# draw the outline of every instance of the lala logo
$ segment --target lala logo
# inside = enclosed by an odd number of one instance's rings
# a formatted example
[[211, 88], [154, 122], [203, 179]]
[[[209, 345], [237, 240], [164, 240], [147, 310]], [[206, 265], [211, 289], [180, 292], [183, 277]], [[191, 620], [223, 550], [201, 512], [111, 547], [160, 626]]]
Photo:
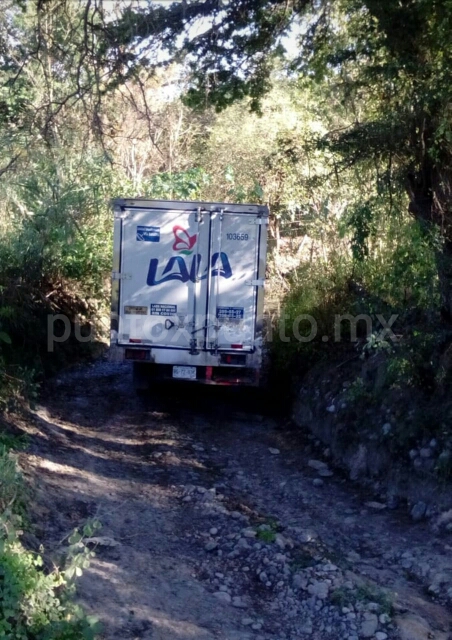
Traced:
[[[233, 275], [227, 254], [223, 252], [217, 252], [212, 255], [209, 265], [203, 265], [203, 260], [201, 254], [197, 253], [192, 256], [190, 265], [186, 263], [186, 259], [182, 255], [172, 256], [161, 271], [158, 258], [152, 258], [150, 261], [147, 279], [147, 286], [155, 286], [173, 280], [179, 281], [185, 283], [189, 281], [194, 283], [208, 278], [209, 272], [211, 277], [220, 277], [229, 278]], [[187, 257], [193, 254], [194, 249], [197, 239], [197, 234], [191, 235], [182, 227], [178, 226], [173, 226], [173, 233], [175, 238], [172, 249]]]
[[194, 249], [192, 249], [196, 242], [197, 238], [197, 234], [190, 236], [188, 232], [182, 227], [177, 225], [173, 227], [173, 232], [175, 239], [172, 247], [174, 251], [178, 251], [182, 254], [187, 255], [191, 255]]

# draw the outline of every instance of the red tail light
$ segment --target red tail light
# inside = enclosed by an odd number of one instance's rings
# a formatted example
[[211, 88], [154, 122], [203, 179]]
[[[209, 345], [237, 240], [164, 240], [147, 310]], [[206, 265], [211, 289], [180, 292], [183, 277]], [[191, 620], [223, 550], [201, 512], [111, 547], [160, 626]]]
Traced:
[[128, 360], [149, 360], [150, 356], [150, 352], [148, 350], [142, 349], [127, 349], [126, 347], [125, 352], [125, 359]]

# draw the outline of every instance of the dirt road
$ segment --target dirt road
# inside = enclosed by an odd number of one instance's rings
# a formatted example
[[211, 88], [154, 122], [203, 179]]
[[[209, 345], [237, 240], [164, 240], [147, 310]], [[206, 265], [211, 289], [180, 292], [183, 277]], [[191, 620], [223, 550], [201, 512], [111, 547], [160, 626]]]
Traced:
[[135, 397], [128, 366], [100, 363], [63, 376], [48, 386], [40, 407], [30, 417], [27, 428], [31, 435], [31, 448], [21, 456], [23, 466], [37, 488], [34, 514], [36, 533], [51, 554], [59, 555], [64, 549], [63, 538], [75, 527], [96, 516], [102, 523], [105, 543], [97, 546], [96, 557], [79, 582], [79, 598], [86, 610], [102, 619], [104, 639], [203, 640], [293, 640], [305, 638], [357, 640], [361, 638], [419, 640], [452, 638], [452, 617], [449, 611], [452, 593], [452, 539], [434, 537], [426, 524], [411, 524], [403, 509], [388, 511], [376, 496], [365, 494], [330, 468], [315, 442], [282, 418], [271, 418], [247, 411], [247, 402], [226, 390], [159, 388], [148, 399]]

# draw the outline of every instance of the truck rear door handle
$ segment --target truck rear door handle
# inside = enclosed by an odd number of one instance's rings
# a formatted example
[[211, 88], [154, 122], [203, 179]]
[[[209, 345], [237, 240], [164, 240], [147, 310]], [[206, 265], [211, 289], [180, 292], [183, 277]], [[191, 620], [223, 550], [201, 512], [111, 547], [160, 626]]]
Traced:
[[193, 330], [191, 333], [194, 334], [200, 331], [202, 331], [209, 328], [214, 327], [216, 326], [213, 324], [207, 325], [207, 324], [199, 328]]

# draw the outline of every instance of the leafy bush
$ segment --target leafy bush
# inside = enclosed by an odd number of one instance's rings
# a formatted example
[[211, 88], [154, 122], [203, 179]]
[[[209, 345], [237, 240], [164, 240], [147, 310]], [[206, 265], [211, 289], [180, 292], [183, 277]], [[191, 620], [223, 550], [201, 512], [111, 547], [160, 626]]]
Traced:
[[14, 507], [16, 514], [18, 509], [22, 509], [26, 495], [26, 489], [18, 470], [16, 460], [13, 453], [9, 452], [5, 445], [0, 445], [0, 513], [8, 512]]
[[[339, 221], [331, 232], [327, 245], [323, 249], [323, 255], [315, 260], [302, 262], [290, 282], [290, 291], [285, 297], [279, 327], [274, 327], [272, 349], [274, 366], [279, 376], [290, 375], [294, 368], [301, 375], [318, 362], [343, 349], [354, 349], [356, 345], [350, 344], [351, 328], [348, 323], [341, 323], [340, 340], [337, 344], [336, 316], [348, 314], [356, 317], [363, 313], [372, 319], [370, 334], [364, 321], [357, 323], [358, 352], [365, 358], [382, 349], [391, 350], [393, 346], [386, 337], [381, 340], [379, 333], [381, 327], [376, 314], [381, 314], [388, 320], [393, 313], [398, 315], [396, 329], [402, 344], [411, 346], [407, 349], [398, 349], [391, 366], [391, 376], [396, 379], [403, 371], [408, 371], [406, 364], [398, 366], [396, 360], [403, 357], [411, 362], [410, 369], [417, 368], [417, 380], [422, 376], [421, 369], [429, 362], [428, 349], [432, 347], [428, 325], [437, 321], [439, 300], [433, 240], [421, 230], [417, 224], [403, 216], [395, 220], [388, 219], [386, 228], [372, 230], [373, 237], [360, 238], [360, 242], [368, 242], [366, 250], [357, 260], [357, 252], [344, 245], [344, 223]], [[299, 317], [304, 318], [298, 326], [299, 336], [294, 331], [294, 324]], [[314, 339], [308, 340], [312, 330]], [[280, 331], [283, 324], [287, 333]], [[416, 334], [415, 325], [421, 327]], [[353, 242], [359, 242], [355, 234]]]
[[[328, 261], [318, 260], [314, 263], [302, 263], [291, 281], [291, 288], [283, 303], [283, 312], [273, 328], [271, 348], [273, 376], [283, 388], [287, 386], [287, 381], [293, 376], [294, 370], [299, 375], [303, 375], [315, 364], [330, 355], [335, 335], [335, 315], [350, 311], [353, 299], [348, 288], [348, 281], [352, 272], [352, 265], [345, 255], [333, 254]], [[313, 331], [313, 340], [309, 338]]]
[[24, 368], [39, 373], [52, 370], [92, 348], [90, 344], [77, 342], [73, 336], [64, 343], [58, 343], [50, 358], [47, 349], [47, 317], [52, 314], [64, 314], [73, 323], [78, 322], [86, 331], [92, 327], [94, 338], [98, 336], [99, 319], [108, 306], [109, 293], [107, 286], [111, 260], [112, 219], [108, 201], [112, 194], [111, 188], [118, 188], [107, 163], [98, 157], [68, 156], [60, 154], [32, 159], [26, 175], [19, 175], [0, 191], [5, 217], [0, 236], [0, 336], [9, 336], [0, 345], [0, 370], [19, 380]]
[[171, 173], [164, 172], [155, 175], [147, 182], [146, 187], [147, 197], [169, 199], [194, 200], [199, 198], [203, 187], [208, 184], [210, 179], [208, 174], [201, 168], [195, 167], [186, 171]]
[[0, 540], [0, 636], [10, 640], [88, 640], [95, 637], [98, 627], [95, 620], [84, 615], [81, 609], [70, 600], [71, 593], [70, 583], [64, 573], [55, 570], [47, 574], [43, 571], [43, 563], [42, 556], [26, 550], [20, 542], [17, 531], [8, 518], [8, 514], [4, 514], [0, 521], [4, 532]]
[[93, 553], [83, 544], [83, 535], [88, 536], [100, 525], [96, 522], [86, 525], [82, 535], [77, 531], [70, 537], [67, 558], [67, 567], [63, 570], [56, 568], [49, 572], [45, 571], [42, 554], [29, 551], [20, 543], [21, 527], [21, 518], [18, 512], [22, 510], [26, 491], [25, 486], [14, 457], [3, 447], [0, 452], [0, 637], [10, 640], [89, 640], [94, 638], [99, 628], [96, 620], [85, 616], [81, 608], [73, 603], [74, 577], [79, 576], [88, 565]]

